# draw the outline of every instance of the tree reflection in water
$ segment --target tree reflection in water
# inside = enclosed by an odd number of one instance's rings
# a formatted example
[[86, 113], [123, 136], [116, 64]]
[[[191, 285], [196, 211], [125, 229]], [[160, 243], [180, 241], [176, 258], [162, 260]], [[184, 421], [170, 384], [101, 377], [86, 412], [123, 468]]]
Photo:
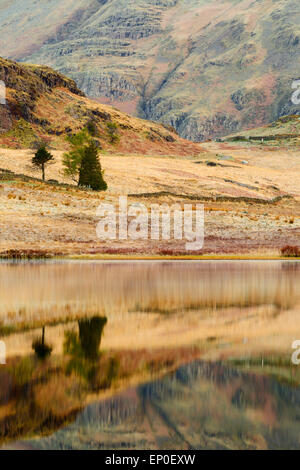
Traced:
[[[79, 375], [87, 381], [92, 389], [96, 389], [101, 388], [99, 382], [99, 376], [101, 376], [100, 346], [101, 342], [101, 338], [107, 321], [106, 317], [95, 316], [91, 318], [78, 321], [79, 329], [79, 334], [73, 331], [66, 332], [65, 334], [64, 353], [71, 357], [66, 367], [66, 373], [69, 374], [74, 373]], [[106, 370], [106, 377], [114, 377], [116, 368], [113, 363], [107, 372]], [[105, 385], [108, 385], [105, 379]]]
[[107, 317], [93, 317], [92, 319], [79, 320], [79, 338], [81, 347], [84, 355], [86, 359], [96, 360], [99, 356], [99, 350], [102, 336], [104, 328], [107, 322]]
[[50, 356], [52, 351], [52, 347], [45, 342], [45, 326], [43, 326], [42, 331], [42, 337], [37, 339], [33, 341], [32, 347], [34, 351], [37, 358], [43, 360]]

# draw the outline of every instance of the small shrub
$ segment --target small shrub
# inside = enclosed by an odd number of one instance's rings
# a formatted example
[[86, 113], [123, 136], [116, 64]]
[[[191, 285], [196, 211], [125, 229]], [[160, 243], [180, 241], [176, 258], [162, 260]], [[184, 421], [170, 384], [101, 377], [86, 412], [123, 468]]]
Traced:
[[107, 131], [109, 138], [109, 140], [111, 144], [115, 144], [119, 142], [119, 137], [117, 133], [117, 124], [113, 122], [108, 122], [107, 125]]
[[36, 167], [42, 170], [42, 178], [44, 182], [45, 180], [45, 168], [48, 163], [54, 161], [54, 157], [47, 150], [45, 146], [41, 146], [37, 151], [32, 159], [32, 164]]
[[86, 128], [89, 134], [93, 137], [99, 136], [98, 135], [98, 130], [96, 125], [94, 121], [93, 120], [89, 120], [86, 126]]
[[203, 255], [203, 252], [201, 251], [192, 251], [194, 252], [187, 251], [183, 249], [177, 248], [179, 249], [165, 248], [164, 248], [159, 250], [158, 254], [162, 256], [190, 256], [191, 254], [194, 256], [198, 256]]

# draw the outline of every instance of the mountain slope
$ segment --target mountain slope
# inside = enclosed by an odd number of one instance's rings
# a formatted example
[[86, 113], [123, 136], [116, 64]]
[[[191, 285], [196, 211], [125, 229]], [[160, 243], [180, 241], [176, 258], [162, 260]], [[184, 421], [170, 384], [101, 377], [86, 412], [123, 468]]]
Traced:
[[2, 1], [0, 7], [0, 31], [3, 39], [0, 48], [0, 54], [21, 60], [50, 65], [76, 80], [78, 85], [86, 94], [139, 116], [173, 125], [182, 137], [198, 141], [230, 134], [244, 128], [255, 127], [271, 122], [283, 115], [299, 113], [299, 108], [291, 102], [293, 81], [299, 77], [300, 10], [295, 0], [83, 0], [41, 1], [37, 4], [32, 0], [14, 0], [10, 2]]
[[140, 119], [133, 118], [110, 107], [100, 104], [85, 97], [73, 81], [45, 66], [24, 65], [0, 58], [0, 78], [6, 85], [6, 105], [0, 105], [0, 145], [9, 147], [26, 148], [34, 146], [38, 140], [44, 139], [50, 143], [53, 148], [64, 149], [66, 145], [66, 136], [78, 131], [91, 122], [100, 147], [108, 150], [112, 153], [142, 154], [197, 155], [201, 149], [199, 145], [182, 139], [170, 128]]

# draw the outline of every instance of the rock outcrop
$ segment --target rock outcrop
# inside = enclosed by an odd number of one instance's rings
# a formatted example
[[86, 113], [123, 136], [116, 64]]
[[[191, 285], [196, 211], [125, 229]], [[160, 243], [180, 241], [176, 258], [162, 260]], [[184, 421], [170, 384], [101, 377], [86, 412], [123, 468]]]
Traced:
[[[6, 94], [0, 105], [0, 145], [16, 148], [34, 148], [43, 141], [48, 143], [53, 148], [68, 148], [66, 137], [77, 132], [85, 127], [89, 129], [100, 148], [108, 150], [112, 153], [122, 153], [177, 155], [198, 155], [202, 149], [199, 144], [192, 143], [180, 138], [171, 126], [158, 124], [153, 122], [136, 118], [90, 99], [79, 89], [74, 81], [57, 72], [49, 67], [23, 64], [0, 58], [0, 83], [4, 82], [5, 86], [0, 90]], [[132, 92], [128, 87], [128, 93]]]

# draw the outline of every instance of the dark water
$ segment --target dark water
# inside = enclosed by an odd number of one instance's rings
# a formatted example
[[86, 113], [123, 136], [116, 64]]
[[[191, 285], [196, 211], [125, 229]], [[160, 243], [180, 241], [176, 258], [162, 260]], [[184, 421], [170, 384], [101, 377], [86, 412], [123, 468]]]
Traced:
[[0, 366], [0, 446], [4, 448], [51, 449], [298, 449], [300, 445], [300, 367], [291, 363], [292, 344], [300, 331], [300, 264], [296, 263], [187, 263], [68, 263], [0, 264], [0, 292], [2, 300], [0, 311], [0, 339], [6, 347], [6, 363]]

